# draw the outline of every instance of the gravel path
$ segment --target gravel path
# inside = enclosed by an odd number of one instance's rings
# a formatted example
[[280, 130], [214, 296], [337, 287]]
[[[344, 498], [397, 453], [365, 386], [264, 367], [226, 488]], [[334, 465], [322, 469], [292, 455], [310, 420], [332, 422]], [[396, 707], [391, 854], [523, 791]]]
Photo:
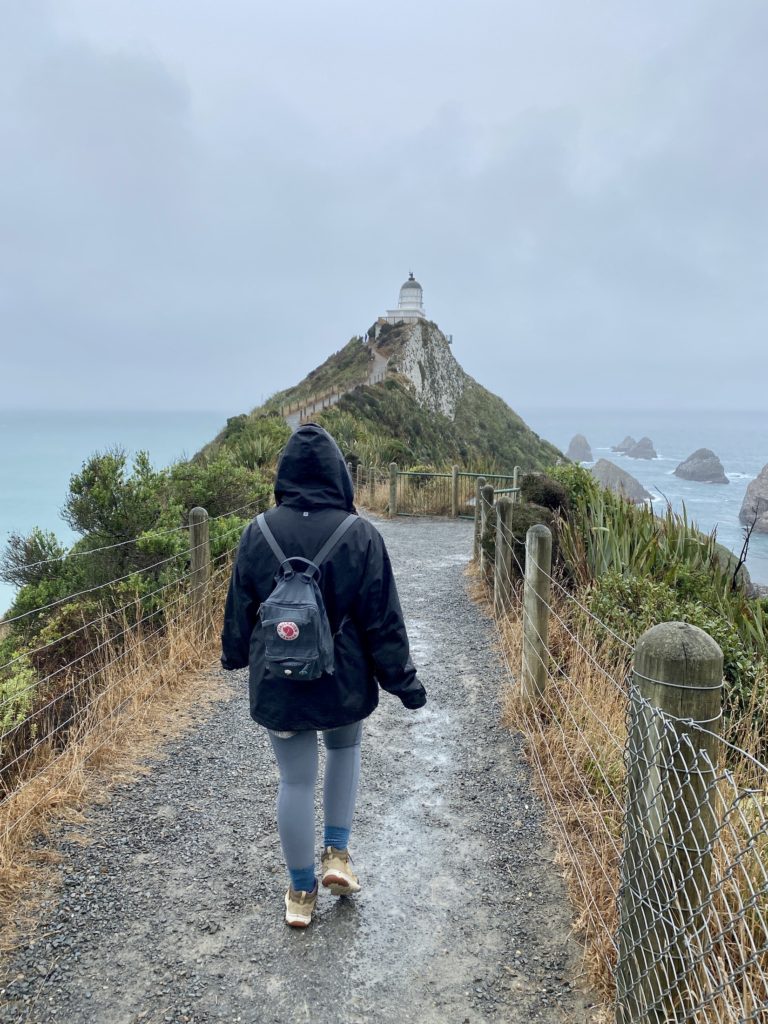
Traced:
[[354, 902], [320, 894], [318, 920], [305, 932], [285, 928], [282, 918], [285, 878], [273, 822], [276, 774], [265, 733], [247, 719], [244, 672], [227, 676], [232, 691], [195, 730], [172, 742], [148, 776], [116, 789], [110, 803], [91, 810], [85, 830], [88, 846], [66, 830], [57, 844], [66, 856], [62, 891], [46, 905], [35, 943], [17, 951], [0, 1006], [0, 1021], [142, 1024], [235, 1022], [337, 1024], [478, 1024], [482, 1022], [590, 1021], [589, 1003], [572, 982], [579, 966], [564, 891], [516, 740], [499, 725], [498, 692], [504, 678], [492, 645], [492, 628], [466, 594], [465, 566], [471, 542], [471, 523], [402, 519], [378, 522], [391, 551], [417, 664], [430, 698], [426, 708], [413, 714], [384, 692], [380, 707], [365, 725], [361, 789], [352, 846], [364, 891]]

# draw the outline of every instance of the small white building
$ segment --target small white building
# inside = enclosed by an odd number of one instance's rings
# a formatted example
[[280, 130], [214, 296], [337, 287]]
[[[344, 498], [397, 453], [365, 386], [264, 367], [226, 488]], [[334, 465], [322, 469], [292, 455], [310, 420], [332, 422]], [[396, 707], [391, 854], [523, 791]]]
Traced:
[[423, 290], [421, 285], [415, 280], [412, 271], [407, 280], [400, 289], [398, 305], [397, 309], [390, 309], [381, 320], [387, 323], [394, 324], [402, 322], [414, 322], [427, 317], [423, 305]]

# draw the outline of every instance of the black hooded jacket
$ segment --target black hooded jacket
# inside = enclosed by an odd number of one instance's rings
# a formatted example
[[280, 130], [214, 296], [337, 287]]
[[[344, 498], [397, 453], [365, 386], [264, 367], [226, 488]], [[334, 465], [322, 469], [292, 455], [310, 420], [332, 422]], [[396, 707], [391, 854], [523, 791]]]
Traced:
[[[407, 708], [420, 708], [427, 700], [410, 657], [408, 640], [389, 558], [381, 535], [370, 522], [359, 517], [320, 568], [319, 582], [334, 639], [335, 672], [312, 681], [287, 680], [271, 675], [265, 663], [263, 643], [256, 625], [259, 607], [273, 589], [278, 562], [254, 521], [245, 528], [240, 542], [227, 597], [222, 638], [222, 664], [225, 669], [249, 667], [250, 717], [273, 730], [327, 729], [346, 725], [368, 716], [378, 704], [378, 685], [399, 697]], [[307, 423], [290, 437], [278, 464], [275, 488], [276, 507], [266, 512], [267, 521], [285, 555], [312, 559], [340, 522], [354, 509], [352, 482], [345, 461], [333, 438], [322, 427]]]

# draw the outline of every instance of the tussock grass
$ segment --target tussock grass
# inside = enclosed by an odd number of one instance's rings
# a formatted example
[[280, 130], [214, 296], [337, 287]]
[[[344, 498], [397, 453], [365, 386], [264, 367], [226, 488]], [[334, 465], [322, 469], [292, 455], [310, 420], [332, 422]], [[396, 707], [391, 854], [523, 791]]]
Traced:
[[214, 659], [231, 563], [228, 559], [212, 573], [208, 604], [198, 614], [185, 594], [178, 594], [180, 612], [169, 618], [162, 630], [147, 633], [139, 627], [129, 631], [122, 640], [119, 659], [106, 647], [99, 652], [100, 666], [96, 682], [70, 729], [63, 749], [57, 734], [35, 747], [0, 808], [0, 948], [10, 949], [19, 930], [34, 926], [34, 911], [39, 894], [53, 885], [57, 855], [39, 841], [63, 823], [81, 823], [86, 804], [106, 798], [111, 787], [146, 772], [145, 759], [196, 719], [223, 691], [219, 677], [200, 674]]

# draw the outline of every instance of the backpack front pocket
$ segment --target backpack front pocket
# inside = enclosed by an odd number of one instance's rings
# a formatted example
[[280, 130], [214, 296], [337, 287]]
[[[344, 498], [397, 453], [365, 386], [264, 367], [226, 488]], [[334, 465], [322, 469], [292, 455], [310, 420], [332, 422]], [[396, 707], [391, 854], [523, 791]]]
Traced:
[[318, 657], [318, 616], [313, 608], [306, 606], [279, 605], [271, 604], [269, 608], [269, 615], [261, 620], [262, 635], [264, 643], [266, 661], [277, 666], [277, 675], [294, 675], [305, 678], [309, 677], [309, 672], [313, 671]]

